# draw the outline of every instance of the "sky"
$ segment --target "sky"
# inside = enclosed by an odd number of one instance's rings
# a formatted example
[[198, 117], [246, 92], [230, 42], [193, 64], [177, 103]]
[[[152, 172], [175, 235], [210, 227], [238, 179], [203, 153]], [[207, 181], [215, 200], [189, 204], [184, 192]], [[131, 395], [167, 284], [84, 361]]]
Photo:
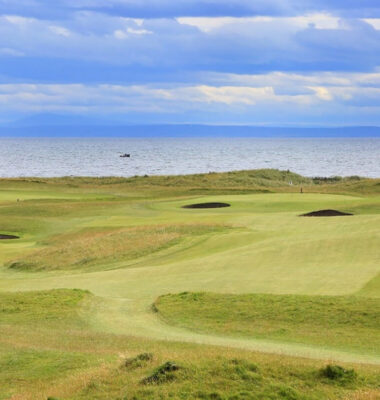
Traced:
[[96, 118], [113, 122], [145, 124], [166, 123], [261, 125], [268, 126], [380, 126], [380, 0], [107, 0], [0, 0], [0, 124], [49, 113], [74, 118]]

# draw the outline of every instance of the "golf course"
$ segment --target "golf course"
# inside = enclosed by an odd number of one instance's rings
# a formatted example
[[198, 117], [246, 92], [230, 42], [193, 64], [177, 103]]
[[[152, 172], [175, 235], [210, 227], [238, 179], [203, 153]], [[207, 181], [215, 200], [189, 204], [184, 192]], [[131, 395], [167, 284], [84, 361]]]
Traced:
[[0, 179], [0, 399], [66, 400], [212, 399], [216, 400], [271, 399], [307, 400], [330, 399], [360, 400], [380, 398], [380, 180], [355, 177], [309, 178], [290, 172], [269, 169], [179, 176], [138, 176], [130, 178], [88, 178], [82, 177]]

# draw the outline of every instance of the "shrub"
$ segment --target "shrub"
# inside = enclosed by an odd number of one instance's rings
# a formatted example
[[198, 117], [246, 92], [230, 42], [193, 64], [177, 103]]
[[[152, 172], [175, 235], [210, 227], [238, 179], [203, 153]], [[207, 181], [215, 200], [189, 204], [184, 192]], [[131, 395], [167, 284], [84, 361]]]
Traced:
[[334, 381], [339, 381], [350, 382], [356, 379], [357, 375], [354, 369], [346, 369], [338, 365], [327, 365], [327, 366], [321, 369], [320, 371], [322, 376]]
[[153, 360], [153, 354], [151, 353], [142, 353], [133, 358], [129, 358], [125, 360], [124, 365], [125, 367], [133, 369], [135, 368], [139, 368], [145, 366], [148, 362]]
[[343, 180], [343, 178], [339, 176], [335, 176], [331, 177], [313, 177], [312, 179], [313, 183], [318, 184], [335, 183], [339, 182]]
[[142, 382], [144, 384], [159, 384], [174, 380], [176, 375], [173, 373], [177, 371], [181, 368], [174, 362], [169, 361], [156, 368], [151, 375], [143, 379]]

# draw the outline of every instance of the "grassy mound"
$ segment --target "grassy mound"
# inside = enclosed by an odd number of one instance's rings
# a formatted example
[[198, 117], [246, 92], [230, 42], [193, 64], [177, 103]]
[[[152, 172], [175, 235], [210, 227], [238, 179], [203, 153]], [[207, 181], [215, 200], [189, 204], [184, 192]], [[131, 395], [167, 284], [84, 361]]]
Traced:
[[119, 193], [125, 191], [137, 190], [152, 194], [156, 197], [191, 190], [201, 192], [205, 190], [211, 193], [216, 193], [222, 189], [223, 193], [246, 192], [270, 192], [284, 189], [299, 192], [299, 187], [301, 186], [313, 192], [346, 193], [379, 194], [380, 190], [379, 179], [362, 178], [357, 176], [345, 177], [334, 177], [330, 178], [322, 177], [308, 178], [287, 170], [267, 169], [259, 169], [257, 170], [249, 170], [226, 172], [214, 172], [199, 174], [167, 176], [137, 176], [129, 178], [115, 177], [73, 177], [51, 178], [16, 178], [0, 180], [0, 188], [12, 189], [27, 188], [29, 192], [33, 190], [47, 190], [63, 192], [68, 190], [75, 193], [79, 188], [88, 191], [95, 189], [108, 194], [111, 189]]
[[[80, 392], [68, 399], [73, 400], [96, 399], [100, 400], [117, 399], [137, 399], [230, 400], [260, 400], [264, 399], [279, 400], [312, 400], [352, 398], [360, 388], [368, 388], [363, 393], [374, 395], [378, 394], [376, 379], [379, 375], [370, 376], [361, 370], [358, 374], [350, 368], [335, 366], [320, 366], [303, 361], [297, 365], [291, 360], [272, 356], [260, 357], [256, 355], [248, 355], [244, 358], [236, 354], [231, 350], [228, 355], [212, 353], [208, 347], [198, 348], [193, 347], [187, 351], [176, 349], [176, 361], [159, 363], [153, 372], [150, 367], [134, 370], [133, 373], [119, 369], [103, 379], [92, 382]], [[329, 370], [338, 371], [338, 375], [343, 370], [343, 375], [330, 377]]]
[[380, 299], [374, 299], [359, 297], [337, 296], [316, 296], [270, 295], [257, 294], [247, 295], [232, 295], [208, 293], [186, 293], [160, 296], [154, 304], [163, 319], [169, 323], [202, 332], [214, 332], [224, 335], [246, 336], [309, 344], [315, 344], [347, 350], [362, 351], [372, 354], [380, 354]]
[[17, 270], [27, 270], [31, 271], [50, 270], [77, 269], [93, 267], [100, 264], [109, 264], [134, 260], [153, 253], [176, 244], [182, 238], [186, 236], [199, 235], [221, 231], [226, 228], [220, 225], [194, 224], [179, 224], [177, 225], [162, 225], [100, 230], [96, 229], [82, 231], [77, 233], [60, 235], [48, 241], [46, 247], [29, 254], [26, 258], [22, 258], [12, 261], [8, 264], [9, 268]]

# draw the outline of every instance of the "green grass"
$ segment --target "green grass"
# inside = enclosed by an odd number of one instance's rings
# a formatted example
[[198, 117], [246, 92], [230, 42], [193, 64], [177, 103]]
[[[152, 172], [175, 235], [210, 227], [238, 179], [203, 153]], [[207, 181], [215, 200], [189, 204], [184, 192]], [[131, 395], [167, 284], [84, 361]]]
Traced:
[[[195, 175], [121, 178], [42, 178], [0, 179], [0, 233], [20, 235], [20, 240], [0, 240], [0, 399], [46, 400], [49, 395], [61, 399], [180, 399], [206, 398], [341, 399], [350, 400], [375, 399], [379, 392], [378, 318], [375, 313], [379, 298], [380, 180], [360, 178], [309, 179], [287, 171], [259, 170]], [[200, 311], [193, 308], [183, 321], [180, 309], [170, 314], [171, 322], [152, 311], [151, 305], [159, 296], [186, 291], [212, 293], [216, 300]], [[354, 381], [330, 380], [320, 372], [328, 362], [341, 365], [346, 370], [354, 369], [357, 375]], [[299, 218], [300, 213], [329, 208], [354, 213], [353, 217], [321, 218]], [[173, 362], [181, 367], [159, 384], [144, 384], [165, 362]], [[239, 303], [239, 312], [234, 312], [234, 299], [260, 299], [260, 325], [252, 323], [250, 301]], [[184, 210], [183, 205], [201, 202], [229, 202], [229, 209]], [[123, 368], [126, 359], [132, 359], [142, 353], [153, 353], [153, 359], [134, 368]], [[223, 311], [215, 322], [215, 307], [222, 305], [236, 319], [225, 325]]]
[[0, 293], [0, 315], [2, 324], [20, 324], [25, 325], [45, 323], [52, 324], [57, 327], [57, 324], [73, 324], [79, 321], [79, 313], [81, 309], [91, 297], [90, 293], [86, 291], [73, 289], [57, 289], [46, 291], [37, 291], [13, 293]]
[[168, 324], [176, 325], [200, 332], [215, 333], [222, 335], [253, 337], [308, 344], [320, 345], [320, 346], [380, 355], [380, 299], [349, 296], [315, 296], [269, 295], [256, 294], [248, 295], [234, 295], [210, 293], [186, 293], [160, 296], [153, 305], [160, 315]]
[[[14, 394], [30, 391], [37, 392], [42, 388], [56, 380], [71, 376], [77, 371], [87, 370], [106, 361], [89, 352], [61, 349], [57, 346], [46, 345], [50, 335], [59, 340], [60, 335], [67, 335], [71, 331], [88, 329], [88, 324], [85, 316], [88, 311], [88, 303], [94, 298], [89, 292], [73, 289], [58, 289], [46, 291], [35, 291], [15, 293], [0, 293], [0, 399], [5, 399]], [[31, 339], [32, 333], [38, 337], [38, 341], [33, 344]], [[21, 334], [21, 338], [16, 337]]]
[[8, 349], [4, 352], [0, 347], [0, 399], [7, 399], [16, 394], [22, 392], [22, 389], [37, 391], [43, 386], [43, 383], [53, 382], [58, 379], [69, 376], [77, 371], [88, 369], [95, 365], [99, 364], [98, 358], [84, 354], [48, 350], [20, 349]]

